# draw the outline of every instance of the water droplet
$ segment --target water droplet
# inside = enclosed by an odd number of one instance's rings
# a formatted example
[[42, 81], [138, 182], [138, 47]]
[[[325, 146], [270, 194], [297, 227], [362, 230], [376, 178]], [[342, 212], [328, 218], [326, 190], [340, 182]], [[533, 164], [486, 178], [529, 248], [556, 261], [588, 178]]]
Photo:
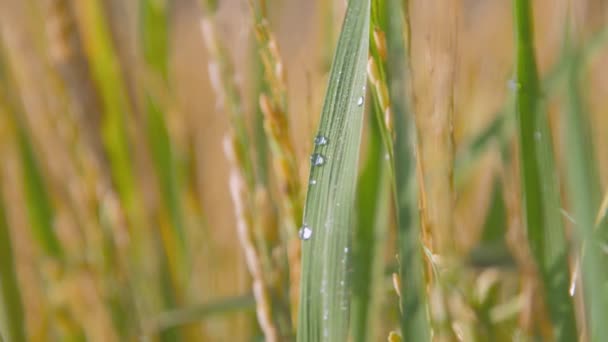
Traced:
[[514, 91], [520, 88], [521, 87], [519, 83], [516, 80], [512, 79], [507, 82], [507, 86], [510, 90]]
[[311, 155], [310, 159], [313, 166], [320, 166], [324, 164], [325, 162], [325, 158], [322, 154], [318, 153], [315, 153]]
[[348, 253], [349, 249], [348, 247], [345, 247], [344, 250], [345, 253]]
[[307, 224], [303, 224], [298, 233], [300, 239], [303, 240], [309, 240], [312, 236], [312, 230]]
[[311, 179], [309, 182], [310, 185], [314, 185], [318, 182], [314, 179]]
[[329, 316], [329, 312], [326, 308], [326, 310], [324, 310], [323, 316], [323, 320], [328, 320]]
[[322, 146], [327, 144], [328, 142], [328, 138], [322, 135], [318, 135], [314, 140], [314, 144], [317, 146]]
[[570, 285], [569, 289], [569, 293], [572, 298], [575, 294], [576, 290], [576, 282], [574, 278], [573, 278]]
[[540, 141], [542, 136], [540, 132], [541, 131], [536, 131], [534, 134], [534, 136], [535, 140]]
[[576, 287], [578, 279], [580, 263], [579, 264], [580, 260], [577, 260], [571, 277], [570, 282], [569, 292], [570, 296], [574, 296], [576, 291]]
[[363, 105], [364, 101], [364, 97], [362, 96], [360, 96], [357, 101], [357, 106], [359, 106], [359, 107]]

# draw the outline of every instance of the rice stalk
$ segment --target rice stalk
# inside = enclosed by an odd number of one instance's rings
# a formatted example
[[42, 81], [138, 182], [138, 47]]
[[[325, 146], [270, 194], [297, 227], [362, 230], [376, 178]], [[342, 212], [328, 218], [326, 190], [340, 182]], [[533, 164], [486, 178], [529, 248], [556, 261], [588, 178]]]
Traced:
[[[261, 7], [256, 10], [251, 8], [253, 20], [254, 29], [252, 33], [253, 39], [251, 45], [250, 66], [249, 64], [252, 80], [250, 90], [253, 94], [250, 96], [252, 103], [252, 107], [256, 109], [252, 119], [253, 137], [253, 142], [255, 146], [255, 163], [256, 182], [265, 187], [270, 185], [271, 170], [269, 164], [269, 145], [265, 127], [264, 113], [260, 104], [260, 100], [263, 94], [270, 92], [270, 86], [265, 75], [264, 63], [260, 51], [264, 50], [264, 43], [259, 41], [255, 29], [256, 21], [260, 17], [266, 17], [266, 2], [262, 1], [257, 5]], [[248, 2], [252, 8], [252, 2]]]
[[[94, 271], [102, 273], [98, 281], [102, 283], [102, 295], [107, 294], [106, 305], [116, 329], [123, 337], [134, 334], [137, 328], [136, 302], [131, 291], [131, 283], [135, 280], [138, 267], [129, 269], [127, 251], [127, 221], [122, 207], [116, 203], [116, 195], [108, 157], [101, 132], [101, 124], [106, 117], [99, 90], [99, 85], [93, 77], [92, 66], [96, 60], [87, 58], [83, 38], [78, 26], [76, 12], [78, 5], [63, 0], [50, 0], [43, 2], [50, 61], [59, 74], [67, 92], [67, 98], [76, 115], [77, 127], [84, 132], [78, 142], [84, 142], [79, 148], [80, 153], [74, 156], [76, 165], [82, 169], [82, 176], [95, 192], [90, 200], [82, 204], [82, 198], [72, 200], [80, 222], [79, 226], [85, 227], [85, 234], [93, 239], [94, 248], [87, 248], [87, 254], [97, 255], [101, 251], [105, 251], [103, 264], [94, 264]], [[102, 217], [96, 217], [95, 209], [100, 209]]]
[[[15, 47], [8, 43], [5, 50], [4, 42], [10, 41], [13, 45], [17, 37], [7, 37], [10, 33], [2, 28], [2, 44], [0, 48], [0, 102], [6, 105], [12, 127], [15, 133], [16, 144], [19, 151], [21, 171], [23, 177], [21, 182], [25, 196], [25, 203], [27, 218], [36, 247], [45, 261], [40, 272], [45, 290], [52, 292], [61, 288], [60, 282], [65, 279], [65, 274], [68, 264], [64, 248], [55, 230], [55, 209], [45, 180], [44, 175], [34, 148], [28, 123], [26, 122], [22, 99], [22, 89], [23, 79], [15, 77], [14, 68], [21, 64], [15, 62], [15, 58], [19, 53], [8, 55], [8, 47]], [[53, 323], [52, 330], [62, 338], [80, 340], [84, 333], [83, 329], [70, 311], [68, 303], [64, 300], [58, 299], [48, 305], [50, 318]]]
[[[373, 1], [371, 6], [370, 53], [367, 69], [379, 131], [389, 163], [387, 169], [396, 178], [392, 180], [394, 198], [396, 203], [399, 240], [398, 244], [402, 277], [407, 277], [400, 292], [407, 294], [401, 297], [402, 327], [407, 339], [428, 339], [429, 326], [426, 320], [426, 308], [424, 290], [425, 286], [419, 238], [415, 216], [412, 180], [414, 175], [413, 150], [413, 126], [407, 112], [408, 105], [404, 71], [407, 69], [404, 41], [404, 29], [401, 3], [388, 1]], [[355, 274], [372, 273], [361, 279], [357, 279], [359, 283], [355, 285], [354, 338], [361, 341], [373, 338], [365, 331], [374, 329], [372, 323], [364, 320], [375, 318], [373, 296], [377, 296], [373, 278], [376, 273], [367, 269], [371, 267], [378, 267], [378, 259], [382, 257], [382, 249], [372, 245], [381, 246], [383, 217], [387, 214], [386, 209], [379, 209], [376, 236], [366, 238], [370, 245], [361, 247], [365, 252], [355, 250], [356, 253], [369, 254], [368, 261], [354, 265], [360, 268]], [[388, 206], [383, 200], [381, 190], [377, 190], [380, 197], [366, 196], [376, 199], [380, 208]], [[370, 302], [360, 303], [356, 295], [361, 295]], [[381, 160], [376, 160], [379, 166], [383, 164]], [[375, 180], [381, 188], [380, 180]], [[373, 238], [381, 239], [375, 243]], [[364, 219], [360, 224], [367, 223]], [[381, 179], [382, 175], [376, 175]]]
[[[409, 1], [408, 17], [410, 37], [409, 41], [411, 60], [412, 86], [414, 101], [413, 106], [416, 117], [417, 134], [422, 182], [419, 189], [421, 200], [424, 199], [422, 217], [423, 229], [430, 234], [428, 243], [433, 252], [442, 256], [445, 261], [449, 260], [456, 251], [452, 224], [453, 220], [453, 162], [454, 156], [453, 123], [453, 90], [456, 65], [456, 46], [457, 42], [459, 1], [450, 1], [447, 8], [442, 1], [424, 1]], [[425, 22], [433, 19], [438, 21], [440, 25], [429, 27]]]
[[396, 0], [388, 0], [386, 4], [387, 36], [387, 71], [390, 97], [394, 115], [395, 138], [393, 168], [396, 207], [397, 213], [400, 286], [400, 307], [402, 314], [400, 319], [401, 335], [405, 341], [430, 341], [431, 327], [429, 322], [425, 272], [422, 251], [422, 242], [421, 227], [416, 206], [416, 197], [415, 180], [417, 162], [415, 157], [416, 141], [415, 119], [408, 100], [412, 93], [406, 81], [406, 71], [411, 72], [410, 57], [412, 52], [406, 44], [410, 42], [409, 32], [411, 32], [408, 13], [403, 13], [403, 4]]
[[97, 90], [91, 76], [89, 63], [84, 53], [80, 36], [78, 32], [73, 9], [67, 0], [47, 0], [43, 2], [45, 14], [50, 59], [60, 74], [66, 86], [68, 94], [78, 118], [78, 122], [83, 132], [83, 136], [93, 154], [97, 166], [105, 176], [109, 178], [109, 171], [105, 169], [107, 165], [107, 159], [103, 145], [103, 140], [99, 133], [100, 124], [102, 119], [101, 105]]
[[529, 244], [537, 265], [544, 291], [545, 301], [551, 318], [553, 338], [558, 341], [572, 341], [577, 339], [576, 321], [572, 303], [568, 291], [569, 272], [568, 267], [568, 249], [561, 220], [558, 189], [549, 129], [546, 114], [542, 112], [541, 96], [534, 52], [531, 3], [525, 0], [513, 0], [516, 38], [516, 76], [515, 103], [518, 126], [518, 132], [521, 163], [521, 174], [523, 201], [523, 212]]
[[216, 19], [212, 12], [201, 19], [201, 30], [205, 45], [208, 52], [210, 61], [208, 67], [209, 76], [211, 85], [216, 95], [217, 106], [224, 110], [228, 113], [231, 124], [232, 134], [236, 142], [236, 157], [241, 168], [247, 187], [253, 189], [255, 182], [253, 163], [251, 159], [248, 155], [249, 139], [244, 117], [242, 100], [238, 88], [234, 79], [234, 68], [232, 64], [227, 50], [217, 32], [216, 25]]
[[[269, 90], [264, 74], [264, 67], [262, 63], [261, 57], [258, 51], [261, 47], [256, 39], [252, 45], [251, 59], [252, 71], [254, 73], [251, 90], [253, 94], [251, 97], [252, 107], [256, 109], [253, 120], [253, 137], [255, 149], [255, 166], [256, 182], [265, 187], [270, 185], [270, 180], [272, 172], [269, 163], [269, 157], [270, 151], [268, 139], [265, 128], [264, 114], [260, 105], [260, 99], [263, 94], [267, 94]], [[292, 286], [291, 291], [296, 287]], [[294, 308], [292, 305], [292, 312]]]
[[[104, 8], [99, 0], [72, 2], [74, 11], [79, 19], [78, 23], [82, 37], [83, 49], [88, 59], [92, 76], [98, 91], [103, 111], [100, 130], [107, 156], [113, 185], [116, 190], [119, 205], [126, 218], [125, 222], [128, 229], [128, 270], [134, 291], [146, 291], [146, 296], [138, 296], [135, 303], [140, 315], [152, 309], [158, 295], [161, 299], [172, 303], [171, 292], [166, 290], [167, 264], [163, 257], [157, 258], [153, 252], [157, 237], [149, 227], [153, 227], [145, 210], [145, 201], [136, 171], [134, 143], [128, 128], [133, 119], [135, 109], [128, 95], [127, 83], [114, 44]], [[155, 262], [150, 262], [151, 255], [154, 261], [160, 259], [160, 272], [165, 274], [152, 286], [145, 280], [156, 272], [148, 267]], [[165, 290], [159, 294], [157, 289], [164, 286]], [[167, 224], [163, 220], [161, 224]]]
[[[382, 143], [379, 123], [373, 115], [367, 118], [370, 125], [367, 146], [367, 155], [358, 180], [357, 191], [357, 218], [356, 229], [353, 239], [353, 263], [351, 317], [351, 334], [353, 341], [367, 341], [376, 338], [380, 323], [381, 311], [380, 301], [384, 282], [384, 260], [389, 224], [390, 200], [390, 173], [389, 164], [385, 157], [386, 153]], [[377, 111], [376, 106], [372, 106], [371, 111]]]
[[[281, 253], [287, 253], [287, 258], [277, 267], [289, 277], [286, 286], [287, 296], [285, 309], [289, 314], [289, 325], [297, 319], [297, 313], [299, 289], [298, 284], [300, 272], [300, 245], [297, 240], [297, 228], [302, 212], [301, 202], [302, 198], [301, 186], [298, 175], [299, 171], [294, 147], [290, 137], [285, 74], [283, 62], [278, 49], [277, 41], [272, 32], [265, 16], [265, 2], [250, 0], [251, 10], [254, 18], [254, 28], [260, 61], [262, 66], [266, 90], [260, 95], [259, 106], [263, 115], [266, 140], [270, 148], [270, 157], [274, 172], [272, 180], [278, 190], [279, 203], [278, 207], [282, 238], [285, 250]], [[289, 327], [290, 335], [293, 328]]]
[[4, 339], [8, 341], [22, 342], [26, 341], [24, 310], [21, 301], [21, 295], [18, 282], [8, 223], [6, 218], [3, 194], [0, 192], [0, 340]]
[[[447, 304], [455, 294], [449, 280], [458, 278], [458, 253], [454, 230], [454, 87], [457, 57], [457, 34], [459, 30], [459, 12], [462, 6], [460, 1], [424, 1], [408, 1], [408, 39], [412, 85], [413, 110], [415, 114], [416, 129], [418, 174], [418, 198], [421, 216], [422, 240], [433, 256], [429, 259], [430, 267], [437, 267], [436, 263], [440, 259], [442, 272], [433, 272], [427, 269], [430, 314], [435, 338], [440, 341], [455, 339], [450, 309]], [[428, 21], [436, 21], [438, 25], [428, 26]]]
[[140, 32], [143, 56], [148, 72], [144, 76], [144, 105], [146, 116], [147, 137], [153, 159], [160, 188], [161, 198], [163, 205], [169, 219], [169, 227], [164, 228], [162, 224], [160, 229], [164, 248], [170, 272], [173, 291], [177, 301], [184, 300], [181, 289], [187, 280], [188, 260], [188, 249], [185, 233], [185, 225], [182, 189], [177, 169], [175, 151], [168, 129], [166, 119], [167, 101], [163, 101], [169, 89], [168, 71], [169, 9], [169, 3], [160, 1], [142, 0], [140, 4]]
[[576, 32], [566, 31], [565, 52], [569, 61], [566, 95], [567, 108], [563, 112], [565, 123], [563, 133], [566, 139], [564, 148], [567, 164], [569, 192], [575, 223], [574, 227], [580, 246], [582, 270], [583, 294], [585, 306], [587, 326], [587, 334], [589, 341], [601, 341], [608, 338], [608, 326], [603, 322], [608, 315], [608, 297], [605, 292], [605, 287], [608, 283], [608, 278], [602, 270], [605, 265], [601, 249], [606, 243], [606, 236], [602, 236], [602, 231], [606, 231], [607, 227], [600, 227], [596, 232], [597, 214], [601, 199], [600, 186], [593, 145], [591, 138], [588, 112], [585, 105], [585, 99], [581, 90], [582, 72], [582, 54], [583, 50]]
[[79, 22], [82, 34], [83, 47], [90, 64], [92, 76], [98, 90], [103, 112], [101, 123], [101, 133], [104, 145], [108, 158], [112, 179], [126, 214], [134, 243], [139, 243], [140, 230], [146, 226], [144, 213], [141, 204], [141, 194], [136, 181], [132, 159], [132, 149], [127, 130], [127, 122], [132, 110], [127, 94], [125, 82], [121, 74], [120, 65], [115, 53], [111, 37], [101, 4], [98, 0], [74, 2], [74, 11], [82, 18]]
[[[272, 153], [272, 160], [274, 168], [274, 176], [278, 188], [281, 192], [280, 196], [285, 198], [284, 205], [280, 208], [288, 238], [292, 238], [296, 236], [297, 219], [301, 214], [300, 202], [301, 198], [301, 191], [297, 175], [298, 171], [293, 144], [290, 138], [289, 129], [286, 87], [283, 62], [279, 53], [277, 42], [269, 27], [265, 17], [259, 16], [255, 23], [255, 29], [259, 50], [260, 57], [263, 67], [265, 80], [269, 91], [260, 96], [259, 103], [261, 110], [264, 115], [264, 127]], [[255, 6], [251, 0], [251, 7]]]
[[270, 342], [280, 341], [280, 334], [278, 326], [273, 317], [269, 281], [265, 274], [262, 257], [253, 235], [254, 219], [252, 214], [251, 201], [248, 200], [246, 184], [240, 171], [238, 162], [236, 158], [236, 150], [234, 141], [227, 138], [225, 141], [225, 151], [232, 166], [229, 179], [229, 183], [231, 194], [235, 208], [235, 212], [237, 220], [237, 233], [241, 247], [245, 255], [245, 260], [253, 280], [252, 286], [254, 297], [256, 301], [256, 311], [259, 324], [264, 334], [265, 339]]
[[23, 175], [23, 182], [27, 213], [32, 233], [44, 254], [58, 261], [64, 259], [64, 251], [52, 225], [54, 217], [53, 210], [43, 175], [36, 156], [34, 150], [24, 117], [21, 113], [21, 105], [19, 101], [19, 96], [14, 89], [15, 82], [5, 63], [8, 59], [5, 55], [4, 46], [0, 46], [0, 67], [4, 70], [0, 70], [0, 102], [6, 105], [16, 134]]
[[273, 282], [276, 268], [271, 256], [270, 246], [273, 242], [276, 226], [272, 221], [269, 205], [264, 194], [265, 190], [257, 185], [252, 160], [249, 155], [250, 139], [247, 132], [241, 97], [234, 80], [234, 71], [226, 50], [216, 31], [215, 18], [212, 11], [200, 21], [204, 40], [210, 56], [209, 69], [210, 80], [217, 97], [218, 106], [226, 111], [230, 118], [231, 128], [224, 144], [226, 154], [230, 165], [229, 186], [237, 220], [237, 234], [252, 281], [253, 294], [256, 301], [256, 314], [259, 325], [267, 341], [279, 341], [290, 336], [292, 332], [289, 314], [285, 317], [282, 312], [289, 312], [278, 287], [282, 284]]
[[198, 305], [192, 305], [184, 308], [171, 310], [162, 313], [152, 319], [146, 325], [146, 331], [152, 333], [183, 325], [195, 323], [214, 315], [222, 315], [244, 310], [255, 309], [255, 299], [251, 294], [227, 298], [217, 299], [210, 302]]
[[[479, 158], [497, 142], [499, 150], [503, 151], [507, 149], [514, 131], [514, 116], [513, 103], [512, 99], [508, 99], [501, 109], [494, 115], [494, 119], [480, 132], [460, 147], [456, 155], [454, 168], [456, 188], [460, 188], [471, 168]], [[564, 54], [552, 66], [546, 75], [542, 75], [540, 86], [543, 94], [549, 98], [559, 91], [560, 86], [567, 77], [570, 63], [569, 62], [570, 58]], [[592, 58], [597, 55], [597, 53], [608, 41], [608, 27], [602, 29], [595, 33], [587, 40], [581, 43], [579, 55], [580, 64], [584, 65]]]

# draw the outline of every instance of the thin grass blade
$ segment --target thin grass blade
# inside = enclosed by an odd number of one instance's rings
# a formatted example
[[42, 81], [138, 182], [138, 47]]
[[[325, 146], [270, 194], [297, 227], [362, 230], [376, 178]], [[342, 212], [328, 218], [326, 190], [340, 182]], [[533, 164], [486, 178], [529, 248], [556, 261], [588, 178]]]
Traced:
[[594, 153], [589, 117], [585, 109], [584, 100], [581, 89], [582, 61], [582, 50], [576, 46], [576, 42], [572, 41], [567, 36], [566, 53], [569, 57], [567, 91], [566, 99], [567, 105], [563, 112], [565, 121], [564, 129], [565, 143], [564, 150], [567, 169], [570, 201], [576, 224], [574, 225], [578, 236], [578, 240], [582, 243], [581, 252], [583, 284], [585, 301], [586, 316], [589, 323], [589, 341], [603, 341], [608, 339], [608, 325], [604, 324], [605, 320], [608, 315], [608, 295], [604, 289], [608, 284], [608, 277], [604, 271], [606, 264], [601, 253], [601, 244], [607, 242], [595, 233], [595, 224], [597, 213], [601, 200], [600, 185]]
[[24, 322], [24, 315], [20, 292], [14, 262], [8, 223], [7, 222], [4, 207], [4, 202], [0, 193], [0, 341], [4, 338], [8, 341], [12, 341], [19, 342], [26, 341]]
[[127, 129], [127, 121], [132, 109], [128, 100], [126, 85], [120, 70], [119, 62], [112, 41], [109, 28], [105, 18], [101, 2], [96, 0], [73, 3], [82, 19], [82, 29], [83, 45], [91, 66], [91, 71], [97, 87], [104, 110], [101, 130], [104, 145], [110, 164], [112, 179], [126, 212], [130, 224], [135, 230], [145, 228], [144, 215], [141, 206], [141, 197], [136, 181], [132, 159], [132, 152]]
[[14, 89], [16, 85], [9, 70], [4, 68], [6, 59], [3, 47], [0, 47], [0, 89], [0, 103], [4, 103], [11, 115], [17, 140], [23, 175], [23, 184], [28, 218], [32, 234], [45, 255], [58, 259], [62, 258], [63, 254], [61, 245], [53, 227], [54, 212], [39, 163], [35, 154], [31, 139], [25, 122], [19, 93]]
[[55, 233], [53, 226], [53, 221], [54, 213], [44, 180], [42, 171], [40, 170], [39, 163], [34, 153], [31, 140], [28, 133], [22, 123], [17, 123], [16, 127], [21, 159], [23, 175], [24, 189], [29, 222], [35, 237], [41, 248], [48, 255], [57, 258], [61, 258], [63, 253], [59, 240]]
[[415, 141], [414, 117], [409, 110], [405, 77], [407, 57], [404, 39], [402, 35], [404, 24], [404, 18], [400, 1], [394, 0], [387, 0], [387, 7], [388, 31], [387, 29], [388, 67], [387, 71], [390, 97], [394, 113], [395, 129], [394, 160], [395, 194], [398, 230], [398, 245], [401, 282], [401, 296], [400, 307], [402, 311], [400, 323], [403, 340], [408, 341], [429, 341], [431, 329], [429, 320], [426, 293], [426, 286], [419, 220], [417, 219], [416, 192], [413, 188], [415, 181], [416, 162], [414, 157]]
[[350, 282], [349, 277], [350, 241], [352, 233], [352, 219], [357, 177], [357, 168], [363, 118], [364, 87], [366, 80], [366, 68], [368, 53], [370, 0], [351, 0], [348, 5], [330, 74], [314, 152], [311, 158], [310, 184], [308, 189], [301, 233], [303, 239], [303, 253], [299, 321], [297, 340], [302, 342], [315, 341], [346, 341], [348, 333], [349, 309], [350, 296], [349, 292]]
[[255, 309], [255, 298], [250, 294], [239, 296], [219, 299], [206, 303], [172, 310], [164, 312], [159, 315], [152, 320], [147, 329], [151, 332], [160, 331], [175, 327], [194, 323], [202, 321], [211, 316], [228, 314], [239, 311], [251, 310]]
[[[164, 304], [164, 308], [171, 308], [176, 306], [185, 299], [181, 289], [187, 276], [188, 262], [185, 230], [184, 209], [182, 203], [182, 196], [174, 150], [170, 137], [165, 116], [168, 91], [169, 25], [169, 2], [163, 1], [141, 0], [140, 5], [140, 34], [144, 58], [149, 73], [145, 75], [143, 87], [144, 91], [144, 104], [148, 144], [150, 148], [160, 189], [163, 206], [161, 215], [167, 215], [169, 223], [159, 222], [164, 255], [160, 263], [161, 280]], [[178, 329], [166, 329], [159, 334], [162, 341], [177, 341], [182, 339], [182, 335]]]
[[515, 101], [520, 149], [523, 208], [529, 243], [541, 276], [545, 295], [545, 300], [553, 326], [553, 333], [556, 341], [573, 341], [577, 339], [576, 322], [572, 302], [568, 292], [569, 287], [568, 250], [560, 214], [559, 191], [547, 116], [542, 111], [541, 95], [535, 58], [533, 42], [532, 12], [530, 2], [525, 0], [514, 0], [517, 55], [516, 76], [517, 81]]
[[168, 8], [169, 4], [161, 1], [142, 0], [140, 4], [141, 10], [141, 36], [144, 57], [150, 71], [149, 77], [157, 84], [157, 88], [144, 84], [146, 118], [148, 140], [155, 166], [161, 192], [162, 202], [168, 215], [170, 223], [170, 229], [164, 230], [163, 239], [167, 255], [176, 283], [183, 279], [187, 265], [187, 246], [185, 234], [185, 225], [181, 186], [178, 174], [178, 169], [174, 149], [169, 133], [165, 116], [165, 106], [162, 100], [168, 89]]
[[[379, 123], [374, 116], [369, 116], [370, 126], [367, 148], [367, 156], [358, 181], [357, 208], [357, 226], [353, 243], [353, 259], [352, 297], [352, 323], [351, 333], [353, 341], [363, 342], [373, 340], [376, 336], [380, 316], [381, 316], [379, 303], [384, 279], [384, 259], [390, 209], [390, 181], [389, 164], [384, 157], [386, 153], [382, 143]], [[377, 110], [374, 106], [371, 110]]]

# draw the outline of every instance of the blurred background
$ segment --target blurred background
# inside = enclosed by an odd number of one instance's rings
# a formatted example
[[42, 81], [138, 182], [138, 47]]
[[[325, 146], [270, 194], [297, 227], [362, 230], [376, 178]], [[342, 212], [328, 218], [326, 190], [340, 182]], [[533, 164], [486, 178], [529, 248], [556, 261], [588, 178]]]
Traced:
[[[277, 245], [274, 229], [284, 196], [270, 164], [260, 94], [279, 83], [287, 137], [292, 147], [291, 181], [305, 190], [308, 162], [334, 49], [345, 10], [345, 0], [229, 0], [207, 1], [185, 0], [0, 0], [0, 220], [1, 278], [9, 278], [12, 263], [18, 286], [6, 297], [21, 300], [26, 334], [30, 341], [89, 341], [158, 340], [241, 341], [262, 340], [244, 244], [236, 225], [241, 218], [230, 194], [229, 175], [236, 168], [255, 181], [249, 195], [256, 204], [252, 220], [266, 222], [261, 238]], [[412, 84], [419, 136], [431, 146], [439, 124], [428, 119], [427, 110], [449, 93], [453, 94], [453, 149], [449, 157], [431, 149], [421, 151], [454, 163], [454, 192], [449, 203], [456, 254], [463, 264], [456, 283], [482, 289], [492, 277], [505, 288], [493, 308], [504, 304], [505, 330], [533, 325], [534, 317], [526, 307], [533, 293], [524, 280], [529, 269], [521, 227], [517, 162], [508, 156], [516, 141], [510, 111], [514, 62], [512, 10], [509, 0], [461, 0], [444, 7], [424, 0], [410, 0]], [[594, 43], [583, 70], [583, 93], [592, 129], [602, 188], [608, 183], [608, 46], [602, 43], [608, 16], [608, 1], [599, 0], [534, 0], [536, 52], [542, 80], [553, 75], [553, 83], [543, 84], [559, 163], [561, 146], [560, 98], [565, 90], [558, 88], [560, 58], [567, 17], [583, 39]], [[389, 275], [383, 285], [376, 340], [384, 340], [391, 329], [398, 327], [394, 293]], [[479, 329], [471, 303], [461, 298], [450, 305], [466, 331]], [[224, 141], [245, 132], [251, 141], [245, 150], [228, 159]], [[394, 230], [391, 226], [386, 240], [385, 267], [394, 267]], [[451, 70], [452, 80], [444, 87], [433, 87], [435, 70]], [[278, 79], [268, 83], [266, 61], [271, 61]], [[289, 260], [297, 270], [297, 249]], [[243, 155], [254, 161], [248, 170]]]

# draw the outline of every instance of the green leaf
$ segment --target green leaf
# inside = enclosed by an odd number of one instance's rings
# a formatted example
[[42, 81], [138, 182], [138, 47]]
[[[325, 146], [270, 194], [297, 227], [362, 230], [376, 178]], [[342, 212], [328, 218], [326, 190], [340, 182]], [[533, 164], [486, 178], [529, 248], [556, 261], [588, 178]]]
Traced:
[[[384, 277], [384, 259], [390, 209], [389, 195], [390, 191], [389, 165], [384, 157], [386, 153], [381, 140], [380, 126], [374, 115], [369, 117], [370, 125], [367, 148], [367, 157], [358, 181], [357, 208], [357, 223], [353, 246], [352, 311], [352, 327], [351, 332], [353, 341], [369, 341], [374, 339], [381, 314], [379, 302], [383, 287]], [[378, 110], [374, 105], [371, 110]]]
[[[144, 59], [148, 68], [148, 77], [154, 81], [143, 84], [148, 144], [151, 152], [160, 189], [163, 213], [167, 213], [170, 225], [166, 228], [161, 225], [160, 229], [165, 256], [161, 261], [161, 270], [160, 279], [165, 307], [170, 308], [185, 299], [181, 289], [186, 278], [188, 266], [188, 256], [185, 228], [184, 210], [182, 200], [182, 192], [174, 149], [165, 118], [166, 106], [162, 99], [168, 95], [169, 89], [168, 79], [169, 37], [169, 23], [168, 2], [161, 0], [141, 0], [140, 5], [140, 34]], [[168, 329], [161, 332], [161, 341], [175, 341], [181, 339], [180, 332], [176, 329]]]
[[608, 297], [604, 290], [608, 280], [605, 270], [607, 265], [600, 249], [601, 244], [607, 241], [597, 237], [594, 231], [596, 217], [601, 200], [600, 185], [594, 153], [589, 117], [586, 111], [580, 86], [583, 52], [567, 35], [566, 48], [566, 55], [569, 56], [567, 89], [565, 98], [567, 104], [563, 113], [565, 121], [563, 132], [565, 139], [564, 149], [568, 179], [570, 201], [576, 224], [574, 226], [579, 242], [582, 242], [582, 272], [586, 314], [589, 325], [589, 341], [603, 341], [608, 339], [608, 326], [604, 323], [608, 314]]
[[[357, 227], [353, 249], [354, 257], [353, 270], [352, 327], [351, 332], [353, 341], [367, 341], [376, 338], [381, 316], [379, 302], [383, 293], [382, 275], [384, 271], [384, 262], [387, 232], [389, 227], [390, 202], [391, 166], [390, 160], [386, 160], [385, 156], [392, 155], [392, 145], [389, 141], [391, 133], [383, 119], [384, 115], [383, 108], [380, 99], [381, 84], [386, 84], [384, 63], [375, 44], [369, 43], [370, 57], [379, 71], [371, 76], [368, 63], [368, 82], [373, 101], [371, 106], [370, 129], [368, 136], [367, 157], [359, 181], [357, 215]], [[370, 18], [370, 43], [374, 38], [373, 29], [383, 32], [387, 30], [385, 0], [372, 0]]]
[[22, 163], [23, 181], [29, 222], [35, 237], [40, 245], [43, 251], [48, 255], [58, 258], [62, 257], [62, 249], [53, 227], [54, 212], [51, 203], [38, 162], [35, 155], [29, 135], [22, 123], [17, 123], [17, 133], [21, 159]]
[[368, 55], [370, 0], [350, 0], [330, 73], [329, 81], [319, 127], [318, 135], [327, 138], [327, 144], [316, 144], [311, 161], [310, 179], [316, 181], [308, 189], [303, 222], [312, 232], [312, 236], [303, 242], [303, 255], [298, 334], [297, 341], [345, 341], [348, 335], [349, 305], [350, 300], [348, 271], [351, 253], [350, 240], [352, 233], [352, 219], [357, 177], [357, 168], [363, 118], [364, 87], [366, 79], [366, 67]]
[[9, 229], [4, 209], [4, 202], [0, 193], [0, 341], [5, 337], [7, 341], [13, 341], [17, 342], [26, 341], [24, 325], [24, 315], [12, 251]]
[[545, 292], [545, 299], [553, 326], [554, 338], [558, 341], [573, 341], [577, 339], [576, 322], [572, 303], [568, 290], [569, 285], [568, 248], [560, 213], [559, 192], [548, 120], [541, 107], [541, 95], [534, 52], [531, 6], [527, 0], [514, 0], [516, 36], [517, 40], [516, 93], [516, 106], [521, 164], [522, 191], [524, 198], [522, 202], [529, 243], [541, 276]]
[[17, 86], [9, 69], [5, 68], [6, 60], [4, 48], [0, 47], [0, 104], [5, 104], [12, 117], [18, 145], [22, 171], [25, 202], [28, 219], [33, 236], [45, 255], [60, 259], [63, 255], [62, 248], [53, 227], [54, 211], [46, 186], [42, 172], [24, 119], [23, 108]]
[[[144, 83], [146, 116], [147, 122], [147, 136], [161, 190], [163, 204], [168, 214], [171, 224], [170, 237], [165, 237], [165, 248], [169, 258], [176, 260], [170, 264], [173, 270], [186, 269], [187, 251], [186, 244], [184, 211], [182, 200], [182, 194], [175, 154], [165, 118], [165, 107], [161, 99], [163, 94]], [[160, 89], [168, 90], [167, 76], [168, 72], [168, 15], [164, 1], [154, 0], [141, 0], [141, 35], [145, 60], [150, 71], [150, 77], [160, 81]], [[180, 279], [184, 272], [179, 271]]]
[[[104, 109], [102, 124], [102, 135], [110, 164], [112, 179], [124, 207], [131, 226], [134, 232], [140, 231], [144, 226], [144, 216], [141, 206], [141, 195], [137, 186], [132, 158], [131, 146], [127, 129], [128, 118], [132, 108], [128, 100], [126, 86], [104, 14], [101, 1], [97, 0], [75, 2], [82, 19], [82, 30], [83, 42], [91, 68], [92, 74], [97, 86]], [[134, 236], [134, 241], [139, 240]]]
[[168, 27], [167, 2], [164, 0], [143, 0], [140, 2], [141, 20], [141, 27], [142, 33], [141, 38], [144, 58], [148, 65], [154, 72], [159, 73], [162, 78], [166, 80], [168, 73], [168, 38], [169, 40]]
[[253, 295], [248, 295], [219, 299], [206, 303], [172, 310], [164, 312], [159, 315], [149, 324], [151, 332], [164, 330], [175, 327], [198, 322], [203, 320], [211, 316], [231, 313], [236, 311], [251, 310], [255, 309], [255, 300]]
[[414, 188], [416, 164], [414, 152], [415, 141], [414, 118], [408, 107], [405, 74], [403, 70], [407, 70], [405, 45], [402, 34], [404, 25], [401, 2], [397, 0], [387, 0], [388, 22], [389, 27], [387, 31], [388, 57], [387, 71], [390, 97], [395, 117], [394, 170], [395, 195], [397, 214], [398, 236], [398, 245], [401, 282], [401, 332], [404, 341], [430, 341], [430, 328], [422, 252], [422, 246], [416, 201], [416, 192]]

